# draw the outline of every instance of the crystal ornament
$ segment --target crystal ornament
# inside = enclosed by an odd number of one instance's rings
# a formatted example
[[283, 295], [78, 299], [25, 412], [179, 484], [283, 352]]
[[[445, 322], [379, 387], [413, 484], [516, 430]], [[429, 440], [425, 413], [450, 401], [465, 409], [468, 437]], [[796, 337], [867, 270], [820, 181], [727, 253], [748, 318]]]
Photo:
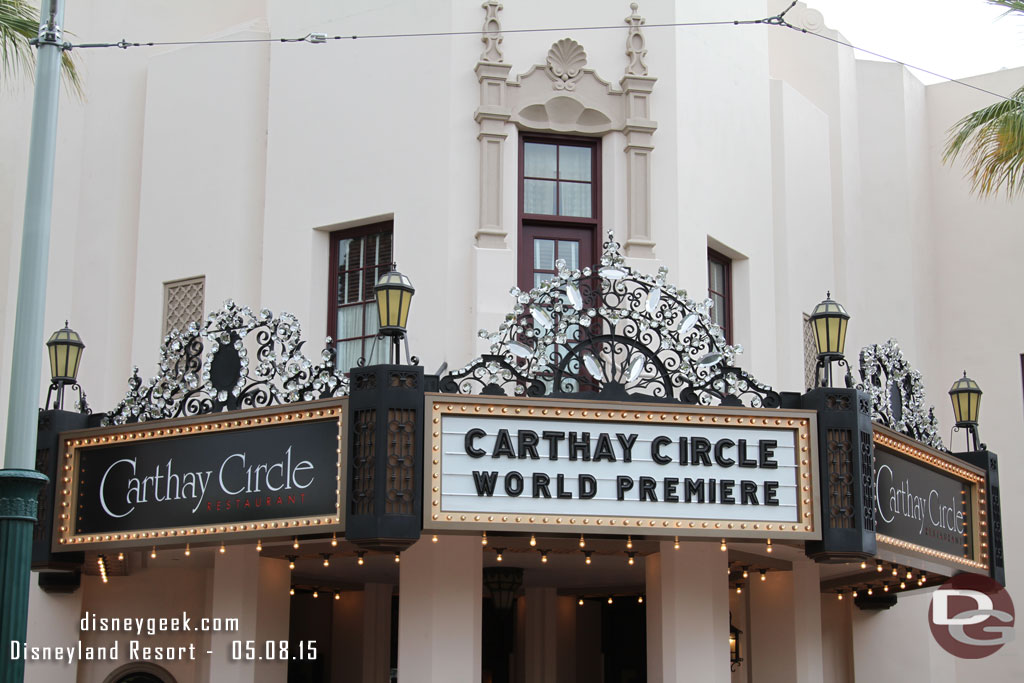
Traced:
[[580, 292], [577, 286], [572, 283], [566, 284], [566, 294], [571, 304], [575, 310], [579, 311], [583, 309], [583, 300]]
[[643, 370], [645, 358], [641, 354], [636, 354], [630, 362], [627, 371], [627, 382], [635, 382], [641, 375]]
[[520, 358], [527, 359], [533, 355], [532, 349], [518, 341], [510, 341], [507, 345], [508, 351], [513, 355]]
[[600, 381], [604, 380], [604, 375], [600, 365], [593, 355], [588, 352], [584, 352], [582, 355], [584, 364], [587, 370], [594, 379]]
[[698, 314], [690, 314], [685, 317], [679, 327], [678, 333], [681, 337], [686, 334], [695, 326], [699, 319]]
[[553, 320], [550, 314], [545, 309], [534, 306], [531, 310], [531, 315], [536, 325], [545, 330], [550, 329], [553, 325]]
[[702, 357], [696, 364], [701, 367], [706, 367], [714, 365], [722, 360], [723, 356], [721, 353], [713, 352], [715, 353], [710, 353]]
[[649, 292], [645, 306], [646, 313], [653, 315], [657, 312], [661, 299], [661, 290], [658, 288], [654, 288]]
[[599, 274], [604, 278], [610, 280], [620, 280], [627, 277], [628, 273], [620, 268], [606, 266], [599, 269]]

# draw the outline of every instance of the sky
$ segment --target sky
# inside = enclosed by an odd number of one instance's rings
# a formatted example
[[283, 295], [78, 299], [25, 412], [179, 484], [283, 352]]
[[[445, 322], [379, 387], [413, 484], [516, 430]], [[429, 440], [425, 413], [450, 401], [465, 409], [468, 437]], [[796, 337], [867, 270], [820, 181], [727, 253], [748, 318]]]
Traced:
[[[805, 0], [808, 5], [822, 12], [827, 26], [840, 32], [852, 44], [952, 78], [960, 78], [1024, 65], [1024, 16], [1000, 17], [1005, 11], [982, 0]], [[930, 84], [942, 80], [916, 70], [915, 75], [925, 83]], [[875, 59], [859, 52], [858, 58]]]

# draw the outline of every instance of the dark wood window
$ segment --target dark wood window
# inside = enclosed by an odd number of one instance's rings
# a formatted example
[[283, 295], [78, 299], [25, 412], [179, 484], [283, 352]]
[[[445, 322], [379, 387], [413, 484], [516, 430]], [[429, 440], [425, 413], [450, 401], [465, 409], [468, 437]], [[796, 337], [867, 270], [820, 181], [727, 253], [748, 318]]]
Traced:
[[520, 288], [531, 289], [556, 273], [555, 261], [563, 258], [572, 269], [587, 266], [597, 262], [600, 237], [600, 144], [599, 139], [530, 135], [520, 136], [519, 157], [519, 248], [518, 278]]
[[393, 250], [393, 223], [389, 221], [331, 233], [331, 244], [328, 322], [328, 334], [336, 340], [338, 367], [346, 371], [355, 365], [360, 357], [365, 357], [368, 364], [386, 362], [389, 345], [385, 342], [378, 342], [372, 358], [369, 356], [378, 327], [374, 290], [374, 286], [379, 278], [394, 267]]
[[727, 343], [732, 344], [732, 302], [731, 259], [715, 250], [708, 248], [708, 269], [709, 297], [714, 304], [710, 314], [713, 321], [721, 327]]

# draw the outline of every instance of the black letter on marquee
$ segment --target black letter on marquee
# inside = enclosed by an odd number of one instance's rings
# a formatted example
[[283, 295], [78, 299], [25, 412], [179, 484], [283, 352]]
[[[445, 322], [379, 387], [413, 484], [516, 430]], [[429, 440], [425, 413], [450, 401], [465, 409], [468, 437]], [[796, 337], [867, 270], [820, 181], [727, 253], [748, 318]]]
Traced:
[[639, 480], [639, 499], [641, 502], [649, 500], [653, 502], [658, 502], [658, 501], [655, 491], [656, 481], [653, 477], [642, 476]]
[[780, 483], [776, 481], [766, 481], [764, 484], [764, 489], [765, 505], [773, 506], [777, 506], [780, 504], [777, 496], [777, 490]]
[[477, 439], [486, 435], [484, 429], [474, 428], [467, 431], [465, 435], [465, 449], [467, 454], [471, 457], [481, 457], [486, 454], [484, 450], [474, 446], [474, 441]]
[[580, 474], [578, 478], [579, 482], [579, 499], [591, 499], [596, 495], [597, 483], [596, 479], [593, 475], [587, 474]]
[[532, 497], [537, 498], [541, 496], [541, 495], [546, 498], [551, 498], [548, 486], [550, 482], [550, 476], [544, 473], [534, 473], [532, 478], [533, 484], [533, 490]]
[[671, 439], [665, 436], [657, 436], [652, 440], [651, 451], [653, 461], [662, 465], [668, 464], [671, 462], [671, 458], [660, 453], [660, 447], [671, 443]]
[[504, 482], [504, 487], [507, 495], [514, 497], [518, 497], [523, 492], [524, 482], [522, 474], [517, 471], [512, 471], [505, 475]]
[[564, 432], [552, 431], [544, 431], [542, 434], [543, 438], [549, 442], [549, 460], [558, 460], [558, 442], [566, 438]]
[[[759, 467], [769, 469], [778, 469], [778, 464], [774, 459], [773, 448], [777, 447], [777, 441], [773, 440], [761, 440], [759, 443]], [[767, 496], [766, 503], [767, 504]]]
[[757, 468], [757, 461], [747, 457], [747, 443], [745, 439], [740, 439], [738, 442], [738, 466], [748, 468]]
[[556, 497], [565, 499], [572, 498], [572, 493], [565, 490], [565, 475], [560, 473], [557, 476]]
[[618, 432], [616, 435], [619, 442], [623, 449], [623, 462], [627, 463], [631, 463], [631, 450], [639, 435], [635, 434], [625, 435]]
[[741, 489], [741, 504], [750, 504], [757, 505], [759, 504], [757, 496], [757, 485], [755, 482], [747, 480], [742, 480], [740, 485]]
[[633, 488], [634, 484], [632, 477], [621, 475], [616, 477], [617, 500], [621, 501], [625, 499], [625, 493]]
[[703, 437], [694, 437], [691, 439], [692, 449], [692, 465], [697, 465], [699, 460], [702, 465], [711, 466], [710, 454], [711, 446], [709, 440]]
[[725, 448], [733, 447], [735, 443], [728, 439], [722, 439], [717, 441], [714, 448], [714, 457], [717, 464], [722, 467], [729, 467], [735, 464], [734, 459], [723, 457], [722, 452]]
[[692, 501], [693, 495], [697, 498], [696, 502], [700, 503], [704, 503], [705, 498], [704, 489], [704, 480], [702, 479], [691, 480], [690, 478], [684, 478], [684, 502], [688, 503]]
[[678, 478], [670, 477], [664, 478], [664, 502], [679, 502], [679, 498], [676, 492], [676, 488], [679, 482]]
[[610, 462], [615, 462], [616, 458], [611, 445], [610, 438], [607, 433], [600, 433], [598, 438], [593, 460], [595, 462], [602, 460], [606, 460]]
[[528, 454], [531, 459], [539, 459], [539, 455], [536, 446], [539, 441], [538, 435], [533, 430], [520, 430], [518, 433], [518, 441], [519, 459], [525, 459]]
[[735, 483], [733, 480], [720, 480], [720, 502], [724, 504], [735, 504], [735, 500], [733, 490]]
[[582, 454], [582, 461], [590, 461], [590, 436], [589, 432], [582, 432], [579, 441], [575, 432], [570, 432], [568, 441], [569, 453], [569, 460], [574, 461], [578, 459], [578, 454]]
[[503, 456], [512, 458], [516, 458], [508, 430], [504, 429], [500, 429], [497, 434], [495, 447], [491, 457], [495, 458]]
[[492, 496], [495, 488], [498, 472], [485, 472], [473, 471], [474, 482], [478, 496]]

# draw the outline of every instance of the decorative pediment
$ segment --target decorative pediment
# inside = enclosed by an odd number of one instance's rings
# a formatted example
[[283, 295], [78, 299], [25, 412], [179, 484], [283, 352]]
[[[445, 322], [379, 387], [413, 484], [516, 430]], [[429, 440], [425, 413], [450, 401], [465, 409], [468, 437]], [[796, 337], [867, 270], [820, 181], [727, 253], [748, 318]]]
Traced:
[[870, 394], [872, 419], [896, 431], [904, 434], [938, 450], [946, 450], [938, 431], [937, 420], [934, 415], [934, 407], [925, 408], [924, 388], [921, 374], [906, 361], [896, 340], [891, 339], [881, 345], [876, 344], [864, 347], [860, 352], [860, 374], [863, 382], [857, 388]]
[[558, 274], [531, 290], [510, 289], [515, 305], [495, 332], [480, 330], [479, 335], [490, 343], [490, 352], [442, 379], [442, 391], [453, 393], [578, 396], [615, 400], [650, 400], [702, 404], [742, 405], [745, 397], [753, 407], [779, 407], [780, 395], [733, 364], [742, 347], [727, 344], [721, 330], [710, 318], [711, 299], [696, 302], [667, 281], [667, 268], [661, 268], [655, 276], [638, 273], [625, 264], [617, 242], [610, 233], [599, 265], [571, 270], [562, 259], [556, 262]]
[[296, 317], [285, 312], [276, 317], [266, 308], [257, 315], [248, 307], [239, 307], [229, 299], [219, 311], [211, 313], [201, 327], [193, 322], [185, 331], [173, 330], [165, 337], [161, 348], [158, 374], [144, 382], [135, 366], [125, 399], [103, 418], [103, 425], [122, 424], [297, 402], [347, 395], [349, 383], [344, 371], [335, 367], [335, 348], [329, 337], [316, 364], [302, 354], [301, 327]]

